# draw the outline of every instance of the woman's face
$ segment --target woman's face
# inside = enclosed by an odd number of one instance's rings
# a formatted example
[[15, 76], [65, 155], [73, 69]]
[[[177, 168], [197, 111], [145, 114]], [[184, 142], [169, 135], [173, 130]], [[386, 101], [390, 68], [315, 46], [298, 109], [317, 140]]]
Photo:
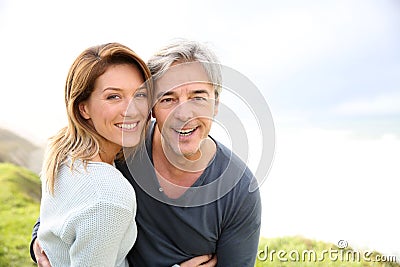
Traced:
[[98, 77], [95, 83], [94, 89], [88, 100], [84, 101], [79, 106], [81, 114], [84, 118], [89, 120], [99, 134], [105, 139], [101, 143], [101, 150], [107, 153], [117, 153], [121, 148], [121, 146], [128, 147], [136, 146], [139, 143], [142, 131], [146, 124], [149, 112], [147, 96], [148, 94], [147, 89], [144, 85], [144, 80], [142, 74], [136, 66], [128, 64], [119, 64], [110, 66], [103, 75]]

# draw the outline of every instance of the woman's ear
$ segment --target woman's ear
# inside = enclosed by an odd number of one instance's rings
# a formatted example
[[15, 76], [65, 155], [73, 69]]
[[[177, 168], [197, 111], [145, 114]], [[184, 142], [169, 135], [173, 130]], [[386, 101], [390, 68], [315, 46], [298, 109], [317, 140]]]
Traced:
[[87, 110], [88, 110], [87, 105], [85, 102], [81, 102], [79, 105], [79, 110], [82, 117], [86, 119], [90, 119], [90, 116]]

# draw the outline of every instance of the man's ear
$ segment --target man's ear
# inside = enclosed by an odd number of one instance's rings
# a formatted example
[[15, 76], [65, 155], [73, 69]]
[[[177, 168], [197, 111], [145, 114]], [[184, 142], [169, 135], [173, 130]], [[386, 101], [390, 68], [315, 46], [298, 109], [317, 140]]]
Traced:
[[216, 116], [218, 114], [219, 102], [219, 96], [215, 99], [214, 114], [212, 115]]
[[89, 115], [88, 110], [86, 102], [81, 102], [79, 105], [79, 110], [82, 117], [86, 119], [90, 119], [90, 113]]

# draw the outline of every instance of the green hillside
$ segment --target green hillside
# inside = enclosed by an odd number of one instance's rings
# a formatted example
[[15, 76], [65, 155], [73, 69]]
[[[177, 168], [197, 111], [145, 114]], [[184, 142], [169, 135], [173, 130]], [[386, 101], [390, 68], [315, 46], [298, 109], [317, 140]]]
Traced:
[[38, 176], [32, 172], [24, 168], [13, 165], [9, 163], [0, 163], [0, 245], [0, 266], [33, 266], [29, 256], [29, 245], [32, 227], [36, 220], [39, 213], [40, 193], [40, 182]]

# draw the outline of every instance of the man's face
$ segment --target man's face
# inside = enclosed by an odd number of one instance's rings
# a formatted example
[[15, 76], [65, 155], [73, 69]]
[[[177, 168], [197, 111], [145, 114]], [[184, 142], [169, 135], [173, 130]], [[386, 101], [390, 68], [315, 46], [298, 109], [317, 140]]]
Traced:
[[175, 64], [159, 79], [155, 82], [155, 104], [153, 108], [153, 113], [162, 136], [163, 147], [176, 155], [185, 157], [194, 161], [200, 157], [200, 150], [201, 143], [209, 134], [211, 127], [213, 118], [217, 112], [217, 102], [215, 98], [215, 93], [213, 85], [209, 81], [208, 77], [200, 62], [189, 62], [191, 63]]

